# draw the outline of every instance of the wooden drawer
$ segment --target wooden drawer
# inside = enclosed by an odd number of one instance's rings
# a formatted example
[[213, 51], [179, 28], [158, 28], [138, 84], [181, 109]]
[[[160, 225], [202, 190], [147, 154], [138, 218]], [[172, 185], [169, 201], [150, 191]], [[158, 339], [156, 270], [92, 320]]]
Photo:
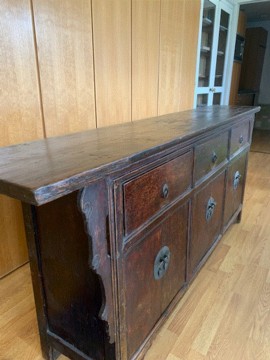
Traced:
[[195, 149], [195, 162], [194, 177], [196, 182], [203, 177], [227, 158], [228, 154], [229, 132], [225, 132], [199, 145]]
[[222, 217], [224, 197], [225, 181], [225, 172], [223, 172], [206, 186], [196, 193], [193, 200], [192, 221], [192, 235], [190, 247], [190, 252], [189, 271], [191, 277], [198, 266], [198, 265], [213, 243], [221, 233]]
[[243, 200], [243, 191], [245, 179], [246, 167], [247, 157], [246, 153], [239, 158], [232, 162], [228, 169], [226, 189], [225, 205], [224, 220], [224, 225], [226, 225], [238, 209], [241, 204]]
[[230, 155], [231, 155], [243, 147], [248, 143], [249, 143], [249, 136], [250, 124], [249, 122], [245, 122], [232, 128], [231, 137], [230, 151]]
[[[154, 226], [140, 242], [135, 246], [125, 255], [123, 268], [124, 280], [123, 289], [125, 296], [125, 309], [127, 345], [128, 359], [137, 351], [147, 336], [151, 331], [167, 307], [184, 284], [186, 280], [186, 253], [188, 225], [189, 202], [185, 204], [166, 215], [163, 221]], [[155, 264], [161, 264], [160, 271], [155, 267]], [[165, 272], [162, 261], [166, 261]]]
[[191, 187], [192, 175], [192, 151], [188, 152], [175, 158], [160, 166], [124, 184], [124, 220], [125, 234], [128, 234], [137, 228], [162, 208], [175, 199], [188, 189]]

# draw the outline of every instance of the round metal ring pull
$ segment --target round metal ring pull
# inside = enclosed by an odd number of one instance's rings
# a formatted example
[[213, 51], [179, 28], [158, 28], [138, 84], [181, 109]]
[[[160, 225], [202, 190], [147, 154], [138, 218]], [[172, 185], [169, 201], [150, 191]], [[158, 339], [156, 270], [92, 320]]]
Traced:
[[216, 207], [216, 202], [213, 197], [210, 197], [207, 204], [206, 211], [206, 215], [205, 213], [206, 219], [206, 221], [209, 221], [212, 217], [214, 213], [215, 205]]
[[155, 280], [158, 280], [162, 278], [165, 274], [169, 266], [170, 258], [171, 254], [169, 249], [167, 246], [163, 246], [157, 255], [155, 259], [154, 266], [154, 276]]
[[233, 186], [234, 190], [237, 190], [238, 187], [240, 182], [241, 176], [240, 172], [238, 171], [236, 171], [234, 175], [233, 182]]
[[162, 188], [162, 196], [165, 200], [168, 196], [169, 194], [169, 186], [165, 183]]

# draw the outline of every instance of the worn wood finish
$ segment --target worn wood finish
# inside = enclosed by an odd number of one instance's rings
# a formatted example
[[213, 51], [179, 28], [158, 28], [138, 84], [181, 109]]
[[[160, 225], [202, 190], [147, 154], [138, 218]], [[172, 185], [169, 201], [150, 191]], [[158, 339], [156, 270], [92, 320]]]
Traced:
[[234, 126], [232, 129], [231, 140], [230, 151], [230, 155], [232, 156], [234, 152], [235, 152], [244, 147], [250, 140], [250, 124], [251, 123], [247, 122], [243, 125], [239, 126]]
[[[0, 5], [0, 41], [1, 45], [0, 68], [0, 110], [0, 146], [6, 146], [33, 140], [43, 138], [43, 126], [40, 108], [40, 103], [33, 34], [31, 12], [29, 1], [3, 0]], [[0, 277], [26, 262], [28, 258], [27, 255], [25, 237], [22, 219], [21, 205], [16, 201], [0, 196], [0, 222], [1, 226], [0, 239]]]
[[131, 2], [120, 0], [109, 1], [105, 0], [92, 0], [93, 16], [94, 61], [95, 67], [96, 100], [97, 108], [97, 125], [98, 127], [131, 121]]
[[[270, 171], [270, 155], [252, 152], [249, 156], [249, 161], [243, 213], [241, 224], [234, 225], [223, 237], [220, 243], [206, 264], [195, 279], [179, 304], [169, 317], [145, 356], [145, 360], [177, 360], [181, 359], [190, 360], [204, 360], [212, 358], [227, 360], [252, 359], [269, 360], [269, 317], [270, 297], [269, 293], [270, 283], [269, 271], [270, 235], [270, 195], [269, 191]], [[42, 360], [37, 327], [29, 266], [28, 264], [0, 281], [0, 346], [2, 358], [6, 360]], [[68, 359], [60, 355], [59, 360]]]
[[[245, 175], [246, 168], [247, 154], [246, 156], [242, 156], [232, 162], [228, 169], [226, 189], [225, 205], [224, 216], [224, 224], [226, 225], [238, 209], [240, 205], [243, 201], [243, 194]], [[239, 182], [235, 181], [235, 177], [237, 176], [237, 172], [239, 172]]]
[[[187, 203], [181, 207], [176, 209], [173, 213], [165, 215], [160, 224], [160, 222], [125, 256], [124, 265], [124, 282], [123, 287], [125, 290], [126, 311], [127, 315], [126, 319], [128, 350], [128, 357], [129, 359], [138, 348], [152, 329], [159, 318], [168, 305], [186, 281], [186, 252], [187, 236], [188, 208]], [[154, 270], [153, 265], [153, 261], [163, 246], [167, 246], [170, 250], [171, 255], [167, 271], [161, 279], [156, 280], [153, 275]], [[143, 284], [147, 284], [148, 290], [146, 292]], [[144, 315], [147, 308], [147, 317]]]
[[160, 14], [160, 0], [148, 0], [144, 1], [138, 0], [134, 0], [132, 3], [132, 120], [136, 120], [152, 116], [157, 116], [158, 95], [159, 67]]
[[[236, 159], [241, 159], [242, 185], [238, 187], [241, 194], [235, 198], [233, 212], [228, 224], [240, 219], [245, 171], [246, 157], [255, 113], [260, 108], [243, 108], [213, 107], [199, 109], [68, 136], [31, 144], [5, 149], [7, 169], [0, 172], [0, 177], [9, 176], [10, 181], [0, 180], [0, 192], [10, 191], [19, 198], [27, 195], [30, 199], [25, 200], [24, 211], [43, 355], [48, 360], [55, 360], [61, 353], [75, 360], [106, 359], [136, 360], [143, 357], [157, 330], [183, 294], [190, 280], [207, 259], [227, 227], [222, 227], [223, 221], [226, 176], [235, 170]], [[224, 137], [224, 159], [231, 148], [231, 157], [214, 168], [195, 182], [194, 168], [196, 147], [204, 144], [207, 149], [212, 147], [214, 138], [219, 139]], [[62, 167], [57, 170], [58, 161], [54, 164], [55, 174], [47, 166], [43, 179], [36, 177], [33, 182], [42, 180], [40, 186], [26, 189], [25, 184], [33, 180], [25, 170], [16, 168], [16, 164], [23, 159], [24, 165], [30, 153], [35, 154], [41, 165], [58, 156], [55, 146], [66, 152], [61, 162]], [[43, 200], [35, 205], [25, 204], [41, 190]], [[17, 175], [17, 184], [12, 183], [13, 170]], [[55, 182], [55, 176], [62, 176], [61, 184]], [[44, 151], [45, 145], [49, 148], [50, 160]], [[243, 141], [236, 144], [239, 134], [243, 134]], [[160, 192], [167, 202], [164, 206], [160, 198]], [[121, 147], [116, 148], [116, 132]], [[230, 180], [226, 190], [229, 194]], [[68, 141], [69, 152], [65, 146]], [[76, 167], [72, 168], [76, 159]]]
[[33, 7], [38, 53], [38, 61], [39, 67], [46, 134], [48, 136], [54, 136], [66, 134], [73, 132], [81, 131], [96, 127], [94, 83], [93, 60], [92, 34], [91, 17], [91, 1], [85, 0], [74, 1], [70, 0], [60, 1], [39, 1], [33, 0]]
[[[205, 132], [241, 119], [241, 114], [247, 116], [254, 113], [259, 108], [245, 107], [214, 107], [204, 108], [177, 113], [135, 122], [85, 132], [62, 137], [47, 139], [43, 141], [20, 145], [13, 147], [0, 149], [0, 191], [4, 192], [13, 197], [36, 204], [42, 204], [82, 187], [86, 180], [95, 179], [98, 174], [104, 174], [120, 168], [125, 165], [130, 165], [156, 152], [168, 149], [172, 144], [181, 147], [190, 141], [191, 136], [203, 135]], [[22, 152], [24, 165], [22, 168]]]
[[[174, 200], [191, 187], [192, 179], [192, 154], [190, 150], [189, 152], [176, 158], [171, 160], [164, 164], [124, 184], [123, 188], [124, 194], [124, 199], [125, 233], [128, 234], [137, 228], [153, 215], [159, 211], [163, 207]], [[138, 207], [138, 212], [133, 210]], [[147, 204], [144, 203], [147, 198]]]
[[[190, 247], [189, 277], [193, 275], [198, 265], [213, 243], [221, 233], [223, 207], [225, 182], [225, 173], [223, 172], [210, 182], [195, 195], [193, 202], [192, 225], [192, 237]], [[207, 220], [207, 214], [209, 203], [211, 197], [215, 203], [212, 215], [211, 214]]]
[[212, 139], [206, 141], [201, 144], [198, 144], [195, 149], [195, 156], [194, 173], [195, 181], [198, 181], [223, 162], [226, 161], [228, 154], [229, 132], [227, 131], [218, 136], [216, 136]]

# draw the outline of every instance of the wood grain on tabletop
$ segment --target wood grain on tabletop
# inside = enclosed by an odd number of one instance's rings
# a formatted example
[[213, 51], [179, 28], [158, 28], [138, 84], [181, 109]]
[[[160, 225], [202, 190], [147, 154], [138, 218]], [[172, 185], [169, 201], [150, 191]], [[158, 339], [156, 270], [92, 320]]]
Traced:
[[[250, 153], [249, 165], [242, 222], [231, 227], [196, 278], [184, 296], [159, 332], [152, 345], [145, 356], [145, 360], [202, 360], [206, 359], [239, 360], [270, 359], [270, 267], [269, 263], [270, 249], [270, 195], [269, 191], [270, 171], [270, 154]], [[42, 360], [41, 356], [29, 267], [26, 265], [0, 281], [0, 360]], [[68, 359], [61, 355], [60, 360]]]
[[205, 108], [167, 115], [155, 118], [151, 118], [145, 121], [139, 121], [107, 127], [61, 137], [47, 139], [41, 142], [34, 142], [30, 144], [24, 144], [14, 147], [0, 149], [0, 191], [27, 201], [40, 204], [60, 195], [78, 189], [85, 181], [87, 172], [88, 179], [95, 174], [99, 174], [110, 169], [117, 170], [117, 165], [138, 160], [137, 153], [142, 151], [142, 155], [154, 153], [157, 146], [159, 150], [166, 149], [166, 145], [173, 140], [177, 143], [190, 136], [204, 131], [219, 124], [226, 123], [241, 114], [253, 114], [260, 108], [248, 107], [236, 107], [230, 108], [225, 106]]

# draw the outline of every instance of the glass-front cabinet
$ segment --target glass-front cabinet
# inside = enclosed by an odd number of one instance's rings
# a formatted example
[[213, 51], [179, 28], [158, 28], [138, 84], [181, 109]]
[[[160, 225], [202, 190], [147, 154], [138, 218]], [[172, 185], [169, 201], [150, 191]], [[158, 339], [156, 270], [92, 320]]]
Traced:
[[218, 104], [223, 104], [224, 100], [223, 98], [226, 82], [225, 84], [228, 58], [228, 39], [229, 39], [233, 8], [226, 3], [216, 0], [204, 0], [203, 4], [201, 24], [201, 29], [199, 41], [199, 50], [196, 86], [195, 103], [196, 106]]

